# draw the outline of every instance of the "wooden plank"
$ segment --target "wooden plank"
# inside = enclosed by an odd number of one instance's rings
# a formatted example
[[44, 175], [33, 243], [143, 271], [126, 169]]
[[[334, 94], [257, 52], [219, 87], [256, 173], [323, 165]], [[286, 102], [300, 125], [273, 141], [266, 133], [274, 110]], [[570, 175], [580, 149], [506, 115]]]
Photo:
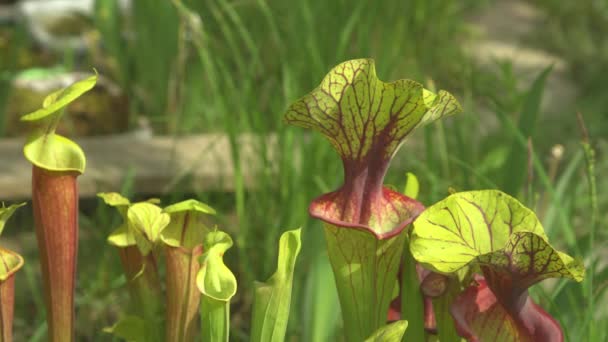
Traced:
[[[135, 191], [142, 194], [158, 194], [170, 192], [177, 184], [186, 180], [187, 190], [198, 191], [234, 191], [234, 164], [231, 156], [229, 140], [225, 134], [212, 134], [189, 136], [176, 138], [163, 136], [145, 137], [129, 134], [100, 137], [91, 137], [74, 139], [83, 149], [87, 157], [87, 165], [84, 175], [79, 177], [80, 194], [84, 197], [95, 196], [96, 192], [109, 191], [119, 191], [128, 174], [133, 172]], [[22, 150], [24, 139], [6, 139], [0, 141], [0, 200], [19, 199], [29, 198], [31, 194], [30, 184], [31, 164], [23, 157]], [[254, 184], [256, 170], [260, 170], [260, 149], [273, 150], [268, 146], [276, 146], [276, 137], [267, 137], [264, 145], [262, 138], [252, 135], [243, 135], [238, 138], [240, 161], [246, 171], [243, 175], [246, 188]]]

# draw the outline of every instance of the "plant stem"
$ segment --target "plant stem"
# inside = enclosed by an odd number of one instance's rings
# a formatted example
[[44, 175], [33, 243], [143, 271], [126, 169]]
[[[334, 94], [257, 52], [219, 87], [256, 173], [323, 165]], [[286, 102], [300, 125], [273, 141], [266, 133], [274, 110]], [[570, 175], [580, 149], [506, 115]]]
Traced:
[[229, 338], [230, 323], [229, 319], [230, 315], [230, 301], [217, 300], [203, 294], [201, 298], [201, 303], [200, 307], [201, 315], [201, 327], [202, 331], [201, 336], [201, 341], [228, 342]]
[[433, 306], [435, 314], [438, 336], [440, 341], [445, 342], [459, 342], [461, 339], [456, 330], [453, 318], [450, 312], [450, 307], [454, 299], [460, 293], [460, 286], [457, 278], [448, 277], [447, 282], [447, 287], [443, 295], [433, 300]]
[[78, 191], [77, 180], [78, 172], [69, 171], [63, 172], [46, 170], [33, 165], [32, 180], [32, 198], [36, 233], [40, 255], [44, 292], [47, 315], [49, 342], [65, 342], [74, 341], [74, 294], [77, 258], [78, 236]]

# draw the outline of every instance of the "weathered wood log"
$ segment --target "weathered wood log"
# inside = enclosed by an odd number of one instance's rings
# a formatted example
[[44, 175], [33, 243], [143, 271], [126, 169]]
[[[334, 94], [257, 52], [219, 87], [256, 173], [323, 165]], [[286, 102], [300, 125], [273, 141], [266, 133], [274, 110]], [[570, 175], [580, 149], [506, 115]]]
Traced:
[[[133, 174], [134, 188], [138, 194], [162, 194], [174, 190], [176, 185], [180, 184], [182, 190], [201, 191], [234, 191], [234, 168], [228, 136], [224, 134], [210, 134], [180, 137], [155, 136], [151, 137], [142, 137], [132, 134], [80, 138], [74, 139], [83, 149], [87, 157], [87, 165], [84, 175], [78, 178], [81, 197], [95, 196], [96, 192], [109, 191], [119, 191], [129, 174]], [[23, 138], [0, 139], [0, 198], [4, 200], [29, 198], [31, 194], [31, 166], [22, 155]], [[276, 137], [263, 138], [252, 135], [244, 135], [238, 138], [238, 143], [245, 187], [251, 187], [254, 183], [256, 171], [260, 168], [260, 149], [265, 148], [270, 150], [270, 155], [276, 144]], [[266, 139], [266, 146], [262, 147], [262, 139]]]

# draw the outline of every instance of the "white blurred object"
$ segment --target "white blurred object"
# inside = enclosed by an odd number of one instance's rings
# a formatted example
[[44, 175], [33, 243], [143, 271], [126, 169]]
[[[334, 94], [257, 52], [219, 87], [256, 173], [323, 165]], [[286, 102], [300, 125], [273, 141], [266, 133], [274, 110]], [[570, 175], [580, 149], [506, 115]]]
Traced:
[[[18, 15], [23, 19], [32, 36], [38, 43], [51, 50], [56, 51], [62, 51], [68, 49], [72, 49], [81, 52], [86, 50], [86, 42], [83, 31], [79, 35], [61, 36], [57, 36], [50, 31], [51, 27], [55, 25], [61, 25], [61, 21], [79, 16], [87, 18], [92, 18], [94, 14], [95, 0], [27, 0], [18, 2], [17, 7]], [[131, 0], [117, 0], [122, 11], [125, 12], [130, 10]]]

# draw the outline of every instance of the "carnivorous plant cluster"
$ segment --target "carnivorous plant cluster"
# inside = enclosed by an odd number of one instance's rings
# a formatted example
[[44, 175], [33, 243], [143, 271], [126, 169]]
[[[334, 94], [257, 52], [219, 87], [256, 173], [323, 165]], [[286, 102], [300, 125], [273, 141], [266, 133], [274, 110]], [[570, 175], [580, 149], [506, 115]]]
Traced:
[[[428, 334], [437, 334], [441, 342], [467, 340], [563, 341], [560, 324], [529, 297], [528, 288], [546, 278], [569, 278], [581, 282], [585, 273], [582, 262], [552, 248], [537, 216], [512, 197], [495, 189], [455, 193], [427, 208], [416, 199], [418, 192], [417, 178], [410, 176], [403, 194], [384, 185], [384, 177], [394, 155], [409, 134], [417, 128], [461, 111], [458, 101], [446, 91], [432, 92], [411, 79], [385, 83], [377, 78], [373, 59], [359, 59], [343, 62], [331, 70], [315, 90], [290, 105], [285, 114], [286, 123], [319, 131], [328, 139], [342, 160], [344, 170], [342, 186], [311, 201], [309, 215], [322, 221], [344, 323], [344, 334], [346, 341], [393, 341], [426, 339]], [[238, 278], [224, 262], [224, 254], [234, 245], [230, 235], [209, 223], [216, 210], [194, 198], [163, 207], [157, 199], [134, 203], [117, 193], [99, 193], [99, 197], [108, 205], [116, 208], [123, 222], [108, 236], [107, 242], [117, 248], [131, 302], [118, 322], [104, 331], [129, 341], [229, 341], [230, 329], [230, 301], [238, 292]], [[95, 85], [96, 74], [48, 96], [40, 109], [21, 118], [34, 126], [24, 148], [25, 157], [32, 163], [32, 201], [41, 265], [50, 342], [67, 342], [75, 340], [74, 296], [78, 242], [78, 176], [84, 172], [86, 161], [81, 147], [54, 132], [66, 106]], [[286, 337], [295, 267], [301, 248], [300, 228], [281, 234], [276, 272], [266, 281], [253, 284], [250, 340], [256, 342], [283, 341]], [[17, 253], [0, 248], [0, 328], [1, 341], [11, 341], [14, 293], [14, 274], [24, 263]], [[21, 204], [0, 208], [0, 234], [8, 218]]]

